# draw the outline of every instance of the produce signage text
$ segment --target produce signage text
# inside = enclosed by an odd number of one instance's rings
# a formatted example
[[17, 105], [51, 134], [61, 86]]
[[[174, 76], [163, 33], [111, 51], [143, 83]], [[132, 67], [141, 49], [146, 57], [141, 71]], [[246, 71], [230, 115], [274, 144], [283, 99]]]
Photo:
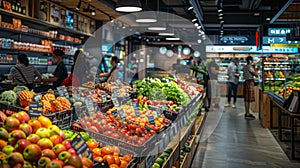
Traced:
[[140, 110], [139, 112], [138, 104], [136, 102], [132, 102], [132, 106], [134, 107], [135, 113], [137, 117], [140, 117]]
[[125, 110], [122, 109], [118, 110], [118, 111], [123, 120], [127, 119], [126, 118], [125, 114], [124, 116], [124, 111]]
[[291, 29], [289, 28], [269, 28], [268, 31], [268, 36], [280, 36], [285, 37], [286, 35], [287, 34], [291, 33]]
[[287, 42], [286, 37], [272, 37], [264, 36], [263, 39], [263, 44], [296, 44], [300, 43], [300, 41], [288, 41]]
[[57, 87], [58, 94], [63, 97], [67, 97], [68, 98], [69, 97], [67, 89], [65, 86], [59, 86], [61, 87]]
[[94, 106], [93, 102], [91, 98], [86, 98], [85, 101], [85, 103], [87, 107], [88, 111], [90, 114], [95, 112]]
[[40, 116], [41, 114], [42, 116], [42, 105], [37, 102], [30, 102], [29, 109], [28, 113], [31, 118], [36, 118]]
[[107, 93], [103, 92], [101, 94], [102, 102], [106, 102], [107, 101], [106, 94]]
[[80, 136], [82, 135], [77, 135], [71, 142], [71, 144], [74, 149], [79, 157], [86, 157], [90, 159], [91, 160], [93, 160], [93, 156], [91, 155], [93, 155], [87, 144], [86, 144], [84, 139]]
[[152, 125], [155, 125], [154, 118], [154, 117], [155, 116], [152, 115], [148, 116], [149, 123]]
[[119, 106], [119, 102], [117, 98], [116, 97], [112, 97], [111, 99], [115, 107], [118, 108]]

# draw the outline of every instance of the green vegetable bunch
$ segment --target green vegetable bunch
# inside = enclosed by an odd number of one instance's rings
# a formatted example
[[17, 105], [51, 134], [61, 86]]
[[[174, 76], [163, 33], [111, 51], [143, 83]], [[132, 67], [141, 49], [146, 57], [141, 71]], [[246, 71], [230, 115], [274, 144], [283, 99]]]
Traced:
[[4, 91], [0, 96], [1, 97], [0, 101], [4, 102], [10, 105], [16, 105], [18, 97], [18, 96], [14, 91], [10, 90], [11, 91]]

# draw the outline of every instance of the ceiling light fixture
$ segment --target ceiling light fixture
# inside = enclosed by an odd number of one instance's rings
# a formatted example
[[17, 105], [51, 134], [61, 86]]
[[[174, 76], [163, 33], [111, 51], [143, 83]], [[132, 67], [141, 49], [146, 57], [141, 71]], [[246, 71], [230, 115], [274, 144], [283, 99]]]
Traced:
[[194, 9], [193, 8], [193, 6], [191, 6], [187, 9], [190, 10]]
[[271, 18], [267, 17], [269, 18], [266, 18], [267, 21], [271, 20]]
[[157, 22], [157, 17], [155, 12], [153, 11], [143, 11], [145, 12], [137, 13], [136, 18], [136, 22], [139, 23], [153, 23]]
[[220, 13], [217, 15], [222, 16], [223, 16], [223, 13]]
[[223, 10], [222, 9], [218, 9], [218, 12], [222, 12]]
[[82, 0], [79, 0], [78, 4], [76, 8], [77, 11], [79, 11], [81, 6]]
[[224, 23], [224, 20], [221, 20], [220, 23]]
[[198, 30], [201, 29], [201, 26], [198, 26], [197, 28]]
[[138, 0], [117, 0], [117, 2], [115, 10], [121, 12], [137, 12], [142, 11], [142, 6], [140, 1]]
[[254, 16], [259, 16], [261, 14], [257, 12], [256, 13], [255, 11]]
[[94, 9], [92, 10], [91, 11], [91, 15], [94, 16], [96, 15], [96, 10]]
[[191, 21], [194, 22], [198, 20], [195, 18]]
[[181, 39], [177, 37], [169, 37], [165, 39], [171, 41], [177, 41]]
[[221, 16], [218, 18], [221, 20], [224, 18]]
[[160, 31], [165, 31], [167, 29], [165, 23], [159, 22], [156, 23], [151, 26], [147, 28], [149, 29], [147, 30]]
[[170, 26], [167, 26], [167, 30], [165, 32], [161, 32], [160, 31], [159, 36], [174, 36], [175, 35], [174, 30], [174, 28]]
[[200, 25], [197, 23], [194, 24], [196, 28], [198, 26]]

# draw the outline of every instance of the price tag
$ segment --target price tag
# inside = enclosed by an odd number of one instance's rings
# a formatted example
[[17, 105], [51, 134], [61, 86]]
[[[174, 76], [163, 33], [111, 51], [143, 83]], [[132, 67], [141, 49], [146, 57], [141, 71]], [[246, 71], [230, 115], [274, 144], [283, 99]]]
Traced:
[[95, 111], [93, 102], [91, 98], [85, 98], [85, 103], [87, 107], [88, 111], [91, 115], [92, 112], [93, 114], [94, 112]]
[[42, 116], [42, 109], [43, 111], [42, 106], [42, 105], [38, 103], [40, 102], [30, 102], [29, 106], [29, 110], [28, 113], [31, 119], [32, 118], [38, 118], [41, 114]]
[[69, 95], [67, 89], [65, 86], [59, 86], [61, 87], [57, 87], [58, 94], [62, 97], [67, 97], [68, 99]]
[[73, 148], [76, 152], [77, 154], [80, 158], [85, 157], [90, 158], [88, 159], [93, 160], [92, 152], [89, 148], [87, 144], [86, 144], [84, 140], [79, 133], [71, 142], [71, 144]]
[[101, 92], [101, 94], [102, 102], [106, 102], [107, 101], [106, 94], [105, 92]]
[[122, 109], [118, 110], [119, 113], [122, 118], [122, 120], [126, 120], [126, 115], [125, 117], [124, 111], [125, 110]]
[[115, 119], [118, 117], [118, 112], [114, 110], [111, 112], [111, 113]]
[[120, 95], [119, 92], [118, 88], [113, 88], [112, 93], [112, 97], [118, 97]]
[[151, 114], [149, 117], [148, 115], [148, 120], [151, 125], [155, 125], [154, 118], [153, 114], [152, 116]]
[[118, 99], [115, 97], [113, 97], [111, 98], [113, 103], [116, 108], [118, 108], [120, 106], [119, 103]]

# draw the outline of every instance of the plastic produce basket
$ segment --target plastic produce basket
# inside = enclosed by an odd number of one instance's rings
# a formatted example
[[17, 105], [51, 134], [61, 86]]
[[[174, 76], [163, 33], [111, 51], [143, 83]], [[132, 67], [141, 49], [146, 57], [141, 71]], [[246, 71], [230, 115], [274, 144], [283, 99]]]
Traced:
[[[24, 111], [28, 112], [26, 110], [25, 111], [23, 107], [22, 107], [10, 105], [4, 102], [0, 102], [0, 110], [4, 112], [5, 112], [6, 115], [10, 115], [14, 113], [15, 112]], [[7, 114], [10, 112], [12, 112], [11, 114]]]
[[52, 122], [52, 124], [56, 125], [62, 129], [66, 129], [70, 128], [72, 121], [73, 112], [73, 108], [69, 109], [71, 110], [66, 110], [62, 111], [49, 114], [45, 114], [44, 116], [48, 117]]

